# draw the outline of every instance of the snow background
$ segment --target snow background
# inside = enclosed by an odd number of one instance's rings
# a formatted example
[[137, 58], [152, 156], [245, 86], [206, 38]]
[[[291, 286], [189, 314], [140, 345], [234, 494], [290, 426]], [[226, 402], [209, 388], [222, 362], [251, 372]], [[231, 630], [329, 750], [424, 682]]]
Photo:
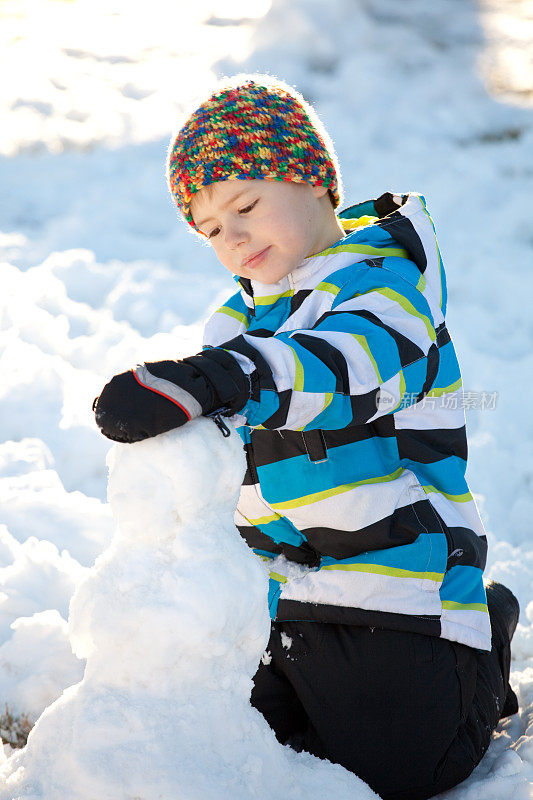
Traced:
[[203, 320], [235, 286], [211, 253], [177, 218], [165, 186], [164, 163], [168, 139], [189, 108], [208, 91], [214, 77], [244, 71], [270, 71], [296, 86], [316, 107], [336, 145], [343, 172], [345, 206], [391, 190], [423, 192], [435, 221], [448, 276], [448, 323], [459, 355], [466, 393], [497, 392], [495, 408], [468, 408], [469, 484], [479, 503], [489, 537], [488, 576], [504, 581], [517, 594], [523, 611], [513, 645], [512, 683], [519, 696], [521, 713], [501, 724], [488, 753], [471, 778], [445, 798], [529, 798], [533, 769], [533, 552], [529, 543], [533, 501], [531, 378], [533, 232], [530, 207], [533, 141], [533, 3], [460, 0], [328, 0], [202, 0], [192, 3], [151, 0], [150, 4], [112, 0], [4, 0], [0, 9], [0, 42], [4, 80], [0, 84], [0, 449], [0, 705], [36, 718], [64, 689], [82, 679], [85, 662], [71, 653], [67, 623], [70, 599], [98, 555], [109, 545], [115, 527], [106, 498], [106, 454], [110, 446], [94, 426], [91, 401], [111, 375], [145, 360], [186, 355], [199, 350]]

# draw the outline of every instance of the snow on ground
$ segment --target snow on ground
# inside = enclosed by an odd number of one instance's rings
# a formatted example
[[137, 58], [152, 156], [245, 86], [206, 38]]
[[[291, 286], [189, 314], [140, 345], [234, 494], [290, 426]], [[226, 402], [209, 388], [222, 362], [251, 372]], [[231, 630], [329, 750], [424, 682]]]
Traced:
[[6, 762], [0, 777], [2, 799], [93, 800], [196, 798], [215, 800], [224, 798], [268, 800], [277, 785], [283, 798], [335, 796], [339, 800], [367, 800], [377, 797], [363, 782], [342, 768], [281, 746], [261, 715], [248, 704], [253, 675], [269, 638], [270, 624], [265, 598], [268, 584], [267, 571], [236, 532], [233, 516], [246, 466], [241, 441], [235, 430], [228, 441], [211, 420], [199, 419], [181, 429], [132, 446], [116, 445], [110, 453], [109, 497], [118, 529], [113, 541], [79, 585], [71, 603], [69, 623], [75, 654], [87, 660], [83, 681], [69, 688], [39, 719], [25, 748]]
[[[199, 349], [202, 322], [221, 297], [234, 290], [231, 278], [177, 218], [165, 186], [164, 157], [170, 132], [215, 76], [244, 70], [269, 71], [294, 84], [315, 104], [334, 140], [342, 163], [347, 205], [388, 190], [423, 192], [434, 217], [448, 273], [449, 323], [463, 369], [470, 448], [468, 477], [486, 522], [490, 543], [487, 576], [503, 580], [520, 598], [522, 613], [513, 648], [512, 683], [520, 696], [521, 714], [502, 723], [487, 754], [470, 779], [445, 798], [526, 798], [533, 771], [533, 554], [529, 543], [532, 500], [531, 315], [533, 244], [530, 207], [533, 119], [528, 58], [518, 58], [520, 69], [501, 85], [517, 58], [509, 54], [510, 40], [524, 43], [531, 17], [529, 4], [440, 0], [398, 3], [393, 0], [273, 0], [180, 3], [85, 0], [4, 0], [0, 12], [0, 35], [6, 79], [0, 89], [0, 372], [0, 702], [35, 719], [63, 688], [80, 680], [85, 663], [70, 654], [66, 624], [70, 597], [99, 554], [110, 544], [113, 528], [106, 492], [105, 458], [109, 445], [93, 426], [91, 402], [109, 376], [143, 360], [189, 354]], [[496, 87], [503, 94], [491, 97], [486, 87]], [[498, 77], [489, 81], [492, 64]]]

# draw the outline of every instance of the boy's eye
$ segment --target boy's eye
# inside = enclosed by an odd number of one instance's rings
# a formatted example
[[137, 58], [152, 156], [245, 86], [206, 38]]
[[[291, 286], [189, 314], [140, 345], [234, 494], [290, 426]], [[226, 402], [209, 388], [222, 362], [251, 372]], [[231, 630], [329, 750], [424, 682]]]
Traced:
[[248, 206], [244, 208], [239, 210], [239, 212], [240, 214], [247, 213], [252, 210], [252, 209], [256, 204], [259, 201], [257, 200], [256, 200]]
[[[238, 213], [241, 214], [245, 214], [250, 212], [256, 204], [257, 204], [258, 200], [255, 200], [254, 202], [242, 209], [239, 209]], [[208, 238], [211, 238], [217, 235], [220, 229], [218, 227], [209, 233]]]

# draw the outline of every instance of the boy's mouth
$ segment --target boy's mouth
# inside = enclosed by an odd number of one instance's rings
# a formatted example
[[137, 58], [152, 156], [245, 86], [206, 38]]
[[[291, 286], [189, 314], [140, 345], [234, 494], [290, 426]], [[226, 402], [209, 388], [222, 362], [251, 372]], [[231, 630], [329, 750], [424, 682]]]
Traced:
[[242, 261], [241, 267], [254, 267], [261, 263], [267, 254], [271, 246], [268, 247], [250, 256]]

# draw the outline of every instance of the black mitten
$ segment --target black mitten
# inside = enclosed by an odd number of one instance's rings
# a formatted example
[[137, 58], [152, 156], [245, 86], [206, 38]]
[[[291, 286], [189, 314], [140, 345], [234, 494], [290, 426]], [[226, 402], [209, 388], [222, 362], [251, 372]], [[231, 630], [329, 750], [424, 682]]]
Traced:
[[130, 443], [146, 439], [180, 426], [197, 416], [218, 413], [229, 416], [242, 408], [249, 396], [249, 380], [234, 358], [225, 351], [213, 348], [195, 356], [178, 361], [166, 361], [147, 363], [133, 370], [114, 376], [93, 404], [97, 424], [106, 437], [115, 441]]

